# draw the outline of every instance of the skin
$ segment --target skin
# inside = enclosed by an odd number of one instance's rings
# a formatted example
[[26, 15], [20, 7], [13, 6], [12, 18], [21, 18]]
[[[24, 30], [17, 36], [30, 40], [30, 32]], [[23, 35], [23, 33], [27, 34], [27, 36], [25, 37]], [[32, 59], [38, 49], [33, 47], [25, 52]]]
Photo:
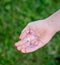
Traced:
[[[59, 13], [60, 15], [60, 10], [58, 11], [54, 14], [47, 18], [43, 20], [40, 20], [29, 23], [23, 30], [21, 33], [20, 38], [19, 36], [20, 41], [16, 42], [15, 45], [17, 48], [17, 50], [21, 51], [23, 53], [29, 53], [35, 51], [40, 48], [47, 44], [52, 38], [55, 34], [56, 32], [60, 31], [60, 19], [59, 21], [60, 16]], [[26, 40], [27, 36], [28, 38], [30, 34], [28, 33], [31, 31], [33, 31], [35, 35], [38, 39], [38, 41], [34, 40], [30, 42], [33, 44], [39, 44], [35, 47], [32, 47], [32, 48], [28, 46], [28, 44]], [[58, 19], [58, 23], [57, 21]], [[55, 19], [55, 17], [56, 17], [56, 18]]]

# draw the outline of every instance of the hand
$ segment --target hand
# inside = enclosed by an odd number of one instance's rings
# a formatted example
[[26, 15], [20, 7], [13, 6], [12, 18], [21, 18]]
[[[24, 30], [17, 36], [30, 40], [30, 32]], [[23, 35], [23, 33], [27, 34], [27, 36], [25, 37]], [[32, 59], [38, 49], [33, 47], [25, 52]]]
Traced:
[[[20, 37], [18, 37], [22, 40], [17, 42], [16, 41], [15, 45], [19, 51], [24, 52], [22, 53], [27, 53], [32, 52], [42, 47], [50, 41], [53, 36], [56, 32], [55, 32], [54, 28], [53, 28], [49, 25], [47, 24], [47, 20], [37, 20], [39, 21], [32, 22], [27, 25], [23, 30], [21, 33]], [[28, 42], [27, 44], [26, 39], [29, 35], [29, 31], [33, 31], [34, 32], [36, 36], [39, 40], [37, 44], [39, 44], [35, 47], [32, 47], [32, 48], [28, 46]], [[35, 39], [34, 41], [31, 43], [34, 43]]]

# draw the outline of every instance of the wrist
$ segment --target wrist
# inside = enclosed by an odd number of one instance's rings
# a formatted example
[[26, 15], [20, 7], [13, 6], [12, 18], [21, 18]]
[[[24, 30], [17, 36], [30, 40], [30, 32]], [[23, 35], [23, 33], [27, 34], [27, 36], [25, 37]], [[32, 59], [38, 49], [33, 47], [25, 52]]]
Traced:
[[51, 28], [56, 32], [60, 31], [60, 10], [58, 11], [54, 14], [47, 18], [46, 21]]

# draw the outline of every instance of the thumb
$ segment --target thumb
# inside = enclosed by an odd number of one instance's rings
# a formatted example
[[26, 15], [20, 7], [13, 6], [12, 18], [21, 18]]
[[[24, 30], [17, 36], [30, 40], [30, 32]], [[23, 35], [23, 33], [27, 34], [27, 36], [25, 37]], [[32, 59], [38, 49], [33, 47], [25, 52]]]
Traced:
[[21, 39], [21, 40], [25, 38], [29, 32], [29, 26], [26, 26], [22, 31], [20, 35], [19, 39]]

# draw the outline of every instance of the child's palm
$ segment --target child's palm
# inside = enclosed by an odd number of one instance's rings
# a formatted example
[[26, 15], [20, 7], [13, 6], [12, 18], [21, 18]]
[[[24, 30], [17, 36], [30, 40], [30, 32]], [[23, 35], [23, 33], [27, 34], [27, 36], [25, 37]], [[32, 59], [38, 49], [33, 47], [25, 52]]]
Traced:
[[[20, 36], [21, 41], [18, 42], [14, 45], [16, 45], [18, 50], [22, 51], [23, 53], [27, 53], [32, 52], [42, 47], [49, 42], [54, 34], [54, 33], [53, 29], [49, 26], [47, 24], [45, 21], [46, 20], [39, 20], [41, 21], [36, 21], [29, 24], [25, 27]], [[26, 38], [30, 36], [31, 37], [30, 33], [31, 35], [30, 31], [33, 31], [33, 35], [35, 35], [38, 41], [34, 40], [30, 42], [33, 44], [38, 44], [35, 46], [30, 47], [29, 44], [26, 39], [28, 39]]]

